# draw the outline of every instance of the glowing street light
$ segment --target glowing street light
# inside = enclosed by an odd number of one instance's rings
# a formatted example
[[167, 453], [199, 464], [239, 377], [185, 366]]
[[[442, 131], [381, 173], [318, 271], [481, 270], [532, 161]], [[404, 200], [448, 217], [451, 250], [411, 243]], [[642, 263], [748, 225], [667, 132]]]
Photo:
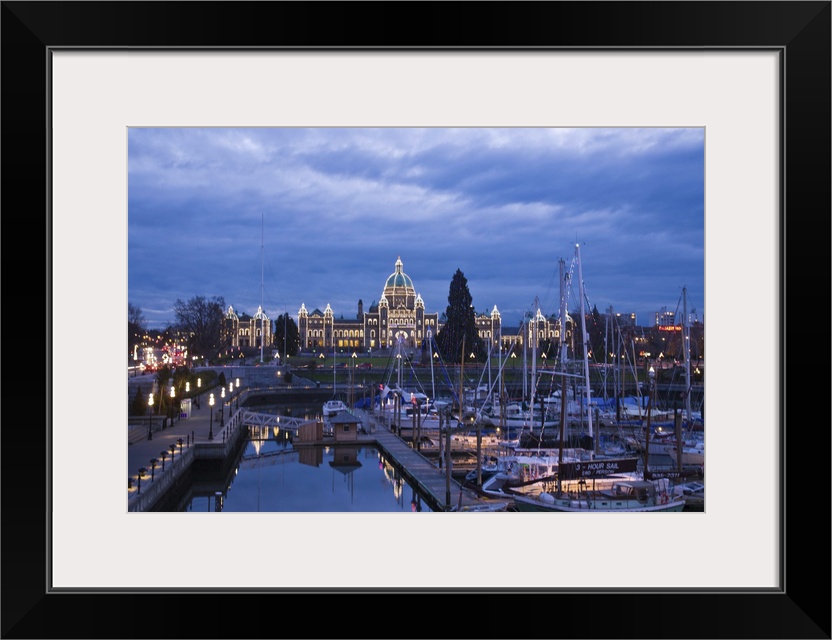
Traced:
[[149, 414], [148, 415], [149, 420], [148, 429], [148, 433], [147, 440], [153, 440], [152, 429], [152, 415], [154, 403], [153, 396], [150, 392], [148, 399]]
[[[172, 385], [170, 389], [170, 396], [172, 402], [175, 397], [175, 387]], [[177, 409], [177, 417], [180, 412]]]
[[223, 424], [224, 406], [226, 393], [225, 392], [225, 387], [223, 387], [221, 391], [220, 416], [220, 426], [224, 425]]
[[215, 403], [214, 396], [212, 392], [209, 397], [210, 412], [209, 431], [209, 435], [208, 439], [213, 441], [213, 407]]

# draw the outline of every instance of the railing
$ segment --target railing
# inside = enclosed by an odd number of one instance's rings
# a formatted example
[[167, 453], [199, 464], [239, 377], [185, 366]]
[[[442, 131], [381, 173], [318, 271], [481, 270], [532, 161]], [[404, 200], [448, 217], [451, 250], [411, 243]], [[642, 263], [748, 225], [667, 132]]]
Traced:
[[148, 477], [140, 481], [141, 493], [137, 492], [128, 499], [128, 512], [148, 511], [167, 491], [190, 465], [194, 458], [195, 448], [191, 447], [180, 450], [173, 460], [165, 465], [164, 471], [158, 468], [152, 472], [153, 481]]

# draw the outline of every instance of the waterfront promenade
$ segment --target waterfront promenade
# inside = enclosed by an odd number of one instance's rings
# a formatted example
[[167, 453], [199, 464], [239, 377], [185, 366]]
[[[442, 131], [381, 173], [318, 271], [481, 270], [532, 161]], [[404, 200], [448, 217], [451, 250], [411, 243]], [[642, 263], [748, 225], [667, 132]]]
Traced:
[[[163, 466], [161, 452], [167, 452], [165, 469], [169, 469], [172, 463], [177, 464], [181, 456], [189, 451], [195, 443], [222, 443], [224, 435], [220, 419], [228, 423], [234, 410], [227, 406], [221, 414], [218, 403], [213, 406], [213, 413], [208, 403], [208, 392], [202, 394], [200, 409], [193, 406], [189, 418], [176, 420], [165, 429], [159, 429], [161, 422], [155, 422], [152, 440], [146, 439], [150, 420], [144, 421], [143, 436], [128, 445], [128, 479], [132, 481], [132, 488], [128, 488], [128, 498], [138, 492], [138, 470], [143, 467], [147, 470], [141, 486], [143, 491], [150, 487], [152, 477], [161, 472]], [[152, 472], [151, 463], [152, 458], [157, 458], [156, 471]], [[172, 457], [170, 450], [172, 445], [176, 448]], [[209, 438], [213, 430], [213, 441]], [[213, 415], [213, 429], [210, 421]], [[183, 443], [180, 447], [180, 438]]]

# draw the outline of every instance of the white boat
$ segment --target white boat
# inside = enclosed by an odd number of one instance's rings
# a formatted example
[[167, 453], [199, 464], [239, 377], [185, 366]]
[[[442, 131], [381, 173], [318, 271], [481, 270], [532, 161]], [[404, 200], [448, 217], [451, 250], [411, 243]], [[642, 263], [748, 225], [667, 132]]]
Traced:
[[531, 411], [519, 402], [510, 402], [503, 406], [495, 403], [486, 411], [481, 412], [480, 417], [485, 423], [497, 426], [503, 426], [510, 430], [525, 429], [539, 431], [541, 427], [545, 429], [552, 429], [557, 426], [558, 422], [554, 415], [547, 412], [541, 413], [540, 409], [536, 408]]
[[633, 512], [679, 512], [684, 509], [686, 502], [684, 498], [676, 495], [669, 491], [669, 485], [666, 480], [653, 482], [641, 480], [621, 480], [614, 483], [610, 489], [606, 490], [566, 492], [542, 491], [535, 495], [516, 495], [513, 500], [517, 511], [538, 512], [628, 513]]
[[704, 509], [705, 486], [703, 481], [692, 481], [677, 485], [673, 489], [673, 494], [684, 498], [687, 507], [695, 509]]
[[[639, 481], [643, 479], [641, 473], [636, 470], [637, 463], [635, 459], [614, 459], [606, 458], [591, 460], [584, 459], [583, 450], [571, 450], [562, 463], [558, 461], [558, 456], [538, 456], [537, 460], [544, 459], [548, 461], [554, 460], [548, 469], [539, 463], [518, 463], [522, 458], [518, 456], [507, 456], [500, 459], [505, 468], [484, 480], [480, 491], [492, 497], [513, 498], [518, 495], [535, 496], [542, 491], [550, 491], [560, 486], [560, 492], [571, 493], [611, 489], [614, 484], [621, 481]], [[562, 467], [563, 473], [559, 479], [557, 474]], [[533, 456], [525, 456], [529, 460], [535, 460]]]
[[[480, 465], [479, 473], [483, 482], [503, 469], [503, 465], [500, 463], [499, 459], [493, 456], [485, 455]], [[473, 469], [465, 475], [465, 481], [471, 483], [476, 483], [478, 474], [477, 469]]]
[[477, 504], [467, 505], [457, 505], [451, 508], [451, 512], [506, 512], [509, 505], [509, 501], [490, 501]]
[[[505, 497], [525, 486], [534, 485], [554, 481], [557, 476], [560, 462], [560, 455], [530, 454], [510, 455], [496, 458], [495, 463], [498, 469], [485, 478], [480, 490], [487, 495]], [[580, 453], [569, 452], [563, 459], [564, 463], [581, 461]]]
[[[689, 442], [689, 441], [684, 443], [682, 448], [681, 463], [681, 467], [696, 466], [704, 466], [704, 441]], [[668, 448], [668, 454], [675, 463], [679, 464], [678, 455], [678, 450], [674, 447]]]
[[322, 407], [323, 417], [331, 417], [336, 415], [340, 412], [348, 410], [347, 406], [343, 401], [339, 400], [332, 399], [325, 402]]

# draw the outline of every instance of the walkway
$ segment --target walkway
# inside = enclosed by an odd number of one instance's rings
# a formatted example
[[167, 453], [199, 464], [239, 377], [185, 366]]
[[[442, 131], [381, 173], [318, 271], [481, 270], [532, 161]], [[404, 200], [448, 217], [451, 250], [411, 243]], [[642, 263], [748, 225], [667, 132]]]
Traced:
[[[162, 451], [166, 454], [165, 468], [178, 462], [181, 455], [189, 451], [189, 446], [196, 442], [205, 443], [211, 442], [222, 443], [225, 435], [222, 429], [221, 419], [227, 424], [234, 411], [227, 406], [221, 411], [215, 395], [215, 405], [212, 411], [208, 404], [208, 391], [201, 396], [201, 408], [193, 408], [189, 418], [176, 420], [172, 425], [163, 430], [154, 431], [150, 441], [145, 437], [128, 445], [128, 478], [132, 480], [133, 489], [128, 489], [128, 495], [133, 495], [138, 489], [138, 470], [142, 467], [146, 468], [145, 486], [157, 472], [162, 473]], [[152, 469], [151, 459], [157, 459], [156, 470]], [[172, 457], [170, 447], [175, 446]], [[210, 424], [213, 415], [213, 426]], [[159, 423], [154, 423], [157, 429]]]
[[436, 511], [451, 510], [472, 511], [482, 509], [498, 508], [507, 506], [505, 502], [492, 500], [481, 496], [464, 487], [456, 480], [447, 476], [445, 470], [439, 468], [428, 459], [405, 442], [397, 435], [391, 432], [383, 422], [377, 421], [366, 411], [354, 409], [353, 413], [361, 418], [365, 426], [369, 425], [378, 447], [394, 464], [408, 481], [412, 485], [431, 502], [431, 508]]

